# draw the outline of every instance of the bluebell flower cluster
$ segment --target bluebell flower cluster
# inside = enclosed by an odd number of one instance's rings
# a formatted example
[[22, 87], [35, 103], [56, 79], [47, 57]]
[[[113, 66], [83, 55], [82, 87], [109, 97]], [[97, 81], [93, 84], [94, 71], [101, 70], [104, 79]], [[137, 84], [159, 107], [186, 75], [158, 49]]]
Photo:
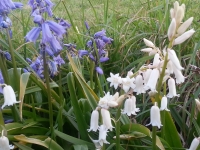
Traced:
[[[99, 31], [94, 34], [93, 38], [92, 38], [87, 42], [87, 46], [89, 49], [88, 54], [90, 59], [95, 62], [95, 69], [99, 74], [103, 74], [103, 71], [101, 67], [100, 68], [100, 63], [102, 63], [108, 61], [109, 59], [107, 55], [107, 51], [105, 50], [106, 46], [107, 45], [112, 43], [113, 39], [109, 37], [106, 36], [106, 32], [103, 28], [103, 30]], [[86, 51], [81, 51], [80, 54], [82, 55], [86, 55]]]
[[[68, 22], [60, 18], [55, 18], [57, 17], [53, 16], [52, 10], [51, 10], [54, 4], [49, 0], [29, 0], [28, 4], [29, 4], [32, 9], [31, 14], [32, 17], [34, 22], [37, 26], [32, 28], [27, 34], [25, 37], [27, 41], [34, 42], [34, 43], [38, 40], [40, 43], [40, 56], [34, 61], [30, 64], [31, 68], [36, 72], [39, 77], [43, 78], [43, 64], [44, 66], [43, 61], [41, 56], [42, 56], [44, 51], [46, 52], [45, 53], [49, 55], [49, 60], [47, 60], [49, 71], [49, 72], [52, 77], [57, 74], [58, 70], [58, 68], [57, 67], [65, 63], [63, 59], [59, 55], [62, 49], [62, 43], [63, 35], [67, 33], [67, 29], [71, 26]], [[56, 21], [57, 22], [50, 20], [45, 20], [43, 16], [45, 12], [46, 13], [47, 13], [49, 17], [53, 17]]]
[[[12, 22], [8, 16], [8, 15], [10, 12], [10, 11], [18, 8], [22, 8], [23, 6], [23, 4], [19, 2], [14, 2], [11, 0], [0, 0], [0, 29], [5, 28], [10, 28], [12, 26]], [[10, 31], [10, 37], [12, 37], [12, 32], [10, 29], [9, 33]]]

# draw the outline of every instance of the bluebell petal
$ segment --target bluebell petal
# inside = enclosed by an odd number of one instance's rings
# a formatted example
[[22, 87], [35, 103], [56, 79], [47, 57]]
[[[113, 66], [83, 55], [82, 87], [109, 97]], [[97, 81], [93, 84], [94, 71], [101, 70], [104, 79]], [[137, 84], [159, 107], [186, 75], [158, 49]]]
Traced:
[[106, 31], [104, 29], [101, 31], [97, 32], [94, 34], [94, 38], [99, 38], [106, 35]]
[[88, 55], [89, 52], [86, 50], [79, 50], [78, 53], [79, 58], [82, 58], [84, 55]]
[[53, 36], [48, 24], [47, 23], [43, 23], [42, 26], [42, 42], [45, 43], [51, 41], [51, 40]]
[[94, 69], [98, 72], [96, 73], [103, 74], [103, 70], [99, 67], [97, 67]]
[[108, 61], [110, 59], [107, 57], [101, 57], [99, 61], [102, 63]]
[[30, 31], [29, 31], [25, 37], [27, 41], [34, 42], [36, 41], [40, 34], [41, 28], [39, 27], [35, 27]]
[[64, 27], [53, 21], [46, 21], [46, 22], [49, 26], [52, 31], [56, 33], [57, 36], [62, 36], [65, 32], [66, 34], [66, 31]]

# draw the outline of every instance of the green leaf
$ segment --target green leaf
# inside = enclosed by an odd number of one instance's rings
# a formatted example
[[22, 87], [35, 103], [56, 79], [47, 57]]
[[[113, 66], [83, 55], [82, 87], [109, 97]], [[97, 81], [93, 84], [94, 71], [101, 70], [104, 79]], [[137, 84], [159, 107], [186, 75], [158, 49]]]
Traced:
[[14, 142], [14, 146], [15, 145], [21, 149], [22, 150], [35, 150], [23, 144]]
[[75, 150], [88, 150], [88, 149], [87, 145], [75, 145], [73, 146]]
[[97, 104], [96, 100], [100, 100], [99, 99], [92, 89], [89, 86], [86, 82], [84, 78], [82, 76], [75, 64], [73, 60], [69, 54], [67, 54], [68, 58], [69, 58], [70, 64], [74, 73], [75, 76], [78, 81], [79, 85], [80, 84], [85, 95], [90, 104], [90, 107], [91, 105], [92, 109], [95, 109], [97, 105]]
[[[142, 133], [147, 136], [151, 138], [152, 138], [150, 130], [144, 126], [139, 124], [125, 124], [127, 125], [123, 125], [121, 128], [124, 134], [125, 133], [132, 133], [137, 132]], [[165, 149], [158, 136], [156, 138], [156, 145], [162, 150], [164, 150]]]
[[54, 133], [61, 138], [71, 143], [78, 145], [87, 145], [89, 149], [94, 150], [92, 149], [96, 149], [95, 148], [94, 144], [83, 140], [79, 139], [76, 138], [63, 133], [57, 130], [55, 130]]
[[169, 147], [183, 148], [182, 145], [181, 141], [179, 137], [178, 132], [171, 116], [169, 112], [166, 112], [165, 115], [165, 126], [161, 127], [166, 129], [163, 130], [165, 131], [164, 134], [164, 140], [171, 146]]
[[70, 94], [70, 97], [71, 103], [73, 107], [74, 113], [77, 121], [78, 127], [81, 137], [85, 140], [89, 140], [89, 137], [87, 131], [87, 124], [84, 117], [79, 105], [75, 90], [75, 84], [73, 73], [71, 72], [72, 73], [68, 73], [67, 78], [68, 86]]
[[19, 141], [23, 142], [28, 143], [39, 145], [47, 148], [50, 150], [65, 150], [60, 146], [55, 142], [55, 141], [50, 138], [46, 138], [44, 141], [37, 139], [33, 138], [29, 138], [24, 135], [17, 135], [13, 137]]

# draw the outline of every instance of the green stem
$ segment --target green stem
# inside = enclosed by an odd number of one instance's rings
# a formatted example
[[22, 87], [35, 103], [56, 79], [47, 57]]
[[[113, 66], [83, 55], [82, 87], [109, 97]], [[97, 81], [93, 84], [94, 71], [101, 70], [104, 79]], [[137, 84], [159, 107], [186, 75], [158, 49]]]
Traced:
[[11, 40], [9, 32], [9, 29], [6, 29], [9, 46], [9, 49], [11, 56], [13, 68], [14, 69], [13, 72], [14, 70], [14, 75], [16, 80], [14, 81], [16, 81], [15, 84], [15, 88], [13, 89], [17, 89], [18, 93], [19, 96], [19, 88], [20, 90], [19, 85], [20, 87], [19, 80], [19, 75], [18, 74], [17, 67], [14, 55], [14, 50]]
[[120, 150], [120, 123], [121, 109], [121, 105], [120, 105], [117, 111], [116, 118], [116, 128], [115, 126], [116, 132], [116, 150]]
[[3, 115], [2, 113], [2, 109], [0, 107], [0, 125], [4, 126], [5, 127]]
[[156, 144], [156, 126], [152, 126], [152, 150], [156, 150], [157, 149]]
[[99, 92], [100, 90], [100, 95], [103, 96], [104, 94], [100, 81], [98, 75], [98, 73], [96, 73], [96, 78], [99, 90], [98, 88]]
[[165, 71], [167, 66], [168, 60], [168, 53], [166, 53], [164, 61], [164, 63], [161, 74], [160, 75], [160, 76], [157, 87], [157, 93], [155, 99], [156, 97], [155, 101], [156, 100], [157, 103], [158, 101], [158, 106], [160, 106], [160, 94], [162, 85], [163, 79], [165, 75]]
[[90, 86], [92, 90], [94, 85], [93, 84], [94, 68], [94, 63], [91, 59], [90, 61]]
[[51, 98], [51, 91], [49, 81], [49, 76], [47, 64], [46, 57], [45, 49], [43, 52], [43, 60], [44, 72], [44, 76], [46, 81], [47, 95], [48, 99], [49, 113], [50, 127], [51, 136], [54, 137], [53, 134], [53, 112]]
[[64, 104], [63, 100], [64, 98], [63, 99], [62, 88], [62, 84], [61, 73], [60, 66], [58, 70], [59, 70], [59, 96], [61, 99], [61, 105], [60, 103], [61, 108], [60, 108], [59, 112], [58, 116], [59, 114], [58, 119], [58, 127], [59, 131], [63, 132], [61, 131], [63, 131], [62, 126], [63, 126], [63, 122], [62, 113]]

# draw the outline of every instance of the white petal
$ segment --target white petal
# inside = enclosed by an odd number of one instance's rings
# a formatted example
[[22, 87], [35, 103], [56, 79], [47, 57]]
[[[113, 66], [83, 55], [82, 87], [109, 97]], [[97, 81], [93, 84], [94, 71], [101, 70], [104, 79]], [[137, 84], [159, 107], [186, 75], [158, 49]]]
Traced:
[[199, 144], [199, 139], [198, 138], [194, 138], [190, 146], [189, 150], [196, 150]]
[[154, 57], [153, 64], [154, 67], [157, 67], [159, 64], [160, 62], [160, 58], [159, 60], [160, 56], [157, 52]]
[[177, 85], [178, 84], [180, 84], [184, 82], [185, 81], [185, 77], [183, 76], [182, 72], [175, 67], [173, 67], [173, 71], [175, 75]]

